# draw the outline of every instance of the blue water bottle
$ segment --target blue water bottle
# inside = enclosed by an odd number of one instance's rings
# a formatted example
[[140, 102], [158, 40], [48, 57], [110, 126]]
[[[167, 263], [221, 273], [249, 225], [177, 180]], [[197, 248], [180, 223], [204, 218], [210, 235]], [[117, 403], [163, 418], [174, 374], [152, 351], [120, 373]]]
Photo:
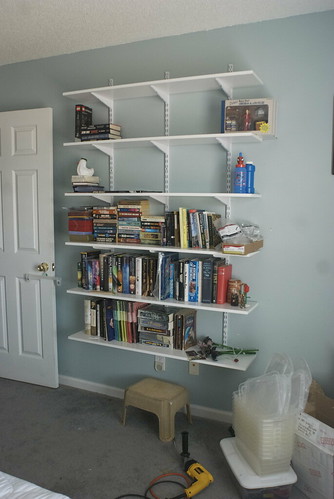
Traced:
[[246, 165], [246, 193], [250, 194], [254, 194], [255, 192], [254, 184], [255, 164], [254, 166], [253, 162], [247, 162]]
[[239, 193], [243, 194], [246, 193], [246, 169], [243, 158], [242, 153], [239, 153], [239, 155], [237, 159], [237, 164], [235, 165], [234, 174], [234, 179], [233, 192], [235, 193]]

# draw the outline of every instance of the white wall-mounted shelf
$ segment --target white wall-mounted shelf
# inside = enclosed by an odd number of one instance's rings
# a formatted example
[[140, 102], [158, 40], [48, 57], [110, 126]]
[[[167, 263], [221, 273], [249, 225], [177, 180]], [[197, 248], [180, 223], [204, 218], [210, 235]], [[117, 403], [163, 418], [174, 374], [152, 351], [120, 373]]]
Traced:
[[220, 89], [230, 98], [234, 89], [244, 88], [263, 85], [263, 83], [257, 75], [251, 70], [244, 71], [212, 74], [151, 81], [126, 84], [72, 91], [63, 93], [63, 96], [78, 101], [83, 104], [91, 104], [98, 101], [110, 106], [114, 100], [149, 97], [158, 96], [165, 101], [169, 95], [186, 93], [210, 91]]
[[64, 245], [80, 247], [87, 247], [106, 251], [111, 249], [120, 250], [125, 250], [140, 251], [154, 253], [162, 251], [163, 252], [168, 252], [207, 256], [212, 256], [220, 258], [227, 257], [248, 258], [259, 253], [259, 250], [246, 255], [230, 254], [224, 253], [216, 249], [192, 248], [184, 248], [165, 246], [156, 246], [140, 244], [141, 245], [114, 243], [101, 243], [93, 241], [91, 242], [75, 242], [67, 241]]
[[[189, 359], [184, 351], [159, 347], [149, 346], [137, 343], [127, 343], [114, 340], [110, 342], [98, 337], [93, 337], [86, 334], [82, 331], [80, 331], [67, 337], [71, 340], [104, 347], [108, 347], [132, 352], [164, 357], [184, 361], [189, 361]], [[238, 355], [240, 356], [225, 355], [219, 356], [216, 362], [210, 359], [202, 360], [191, 360], [194, 362], [204, 365], [237, 370], [242, 371], [246, 371], [256, 358], [256, 354], [252, 355]]]
[[163, 152], [167, 152], [169, 147], [192, 145], [221, 145], [225, 150], [229, 151], [232, 144], [238, 144], [257, 143], [261, 142], [265, 139], [272, 138], [272, 136], [268, 134], [252, 132], [235, 132], [231, 133], [202, 134], [190, 135], [163, 136], [151, 137], [144, 137], [128, 138], [104, 140], [78, 141], [64, 143], [64, 147], [76, 147], [83, 150], [92, 149], [98, 149], [108, 155], [112, 155], [114, 150], [124, 149], [138, 147], [155, 147], [159, 149]]
[[145, 197], [151, 198], [161, 203], [166, 204], [170, 198], [209, 198], [214, 199], [226, 205], [230, 203], [232, 199], [253, 199], [260, 198], [261, 194], [257, 193], [253, 194], [221, 193], [202, 193], [184, 192], [180, 193], [164, 192], [111, 192], [106, 191], [106, 192], [99, 192], [93, 193], [89, 192], [81, 193], [71, 192], [65, 193], [65, 196], [70, 197], [92, 197], [112, 204], [114, 198], [139, 198]]
[[148, 297], [122, 293], [118, 294], [113, 294], [109, 292], [89, 290], [86, 290], [82, 288], [67, 289], [67, 293], [72, 294], [95, 298], [103, 298], [136, 302], [151, 304], [156, 304], [170, 306], [176, 306], [182, 308], [194, 308], [197, 310], [204, 310], [213, 312], [228, 313], [242, 315], [249, 315], [258, 305], [258, 303], [253, 301], [248, 301], [246, 308], [243, 308], [232, 306], [228, 303], [220, 305], [211, 303], [205, 304], [207, 303], [190, 302], [178, 301], [174, 299], [160, 300], [154, 297]]

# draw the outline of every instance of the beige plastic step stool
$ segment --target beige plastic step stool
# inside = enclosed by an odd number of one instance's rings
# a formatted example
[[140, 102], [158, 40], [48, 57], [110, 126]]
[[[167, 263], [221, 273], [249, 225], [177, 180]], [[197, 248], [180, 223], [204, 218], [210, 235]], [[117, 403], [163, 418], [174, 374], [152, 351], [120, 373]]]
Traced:
[[146, 378], [128, 387], [125, 391], [122, 420], [122, 424], [125, 426], [127, 406], [133, 406], [153, 413], [159, 418], [159, 438], [163, 441], [172, 441], [175, 435], [175, 413], [185, 405], [186, 409], [188, 422], [191, 423], [191, 417], [188, 393], [186, 389], [179, 385], [151, 378]]

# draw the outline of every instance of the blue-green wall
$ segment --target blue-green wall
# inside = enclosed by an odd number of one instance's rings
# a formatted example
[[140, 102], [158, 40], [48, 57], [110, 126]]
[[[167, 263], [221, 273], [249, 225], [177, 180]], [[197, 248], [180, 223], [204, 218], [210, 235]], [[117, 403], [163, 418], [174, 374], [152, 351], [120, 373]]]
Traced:
[[[331, 174], [332, 137], [334, 16], [332, 12], [315, 14], [135, 43], [0, 67], [0, 111], [46, 107], [54, 108], [54, 178], [57, 275], [63, 277], [63, 285], [57, 292], [59, 367], [60, 374], [123, 388], [143, 375], [157, 375], [153, 368], [153, 357], [68, 341], [67, 336], [82, 326], [82, 300], [67, 294], [66, 289], [75, 285], [75, 267], [78, 251], [64, 245], [66, 238], [66, 211], [62, 208], [73, 204], [62, 194], [70, 189], [70, 179], [80, 155], [75, 148], [63, 148], [63, 142], [71, 141], [73, 136], [73, 102], [62, 97], [62, 92], [107, 85], [110, 77], [117, 84], [159, 79], [168, 71], [174, 77], [223, 72], [231, 62], [236, 70], [253, 69], [264, 82], [265, 87], [242, 97], [275, 97], [279, 103], [277, 140], [242, 148], [244, 155], [256, 163], [256, 186], [263, 199], [233, 206], [233, 216], [238, 220], [246, 218], [261, 225], [266, 245], [262, 253], [250, 259], [236, 261], [234, 274], [250, 284], [252, 297], [261, 304], [248, 318], [231, 317], [229, 342], [235, 345], [261, 347], [258, 358], [246, 374], [201, 366], [200, 376], [188, 376], [187, 363], [167, 360], [167, 371], [158, 375], [165, 379], [182, 383], [190, 389], [192, 403], [228, 411], [231, 407], [231, 394], [246, 377], [261, 374], [271, 354], [278, 351], [305, 357], [315, 377], [333, 397], [334, 314], [333, 269], [334, 258], [333, 199], [334, 178]], [[200, 176], [209, 161], [212, 172], [223, 171], [225, 156], [219, 147], [212, 150], [197, 150], [194, 156], [186, 149], [178, 152], [180, 180], [178, 184], [172, 175], [175, 190], [187, 190], [187, 170], [201, 183]], [[127, 132], [133, 136], [150, 134], [148, 119], [144, 109], [139, 118], [128, 124]], [[97, 151], [88, 155], [89, 164], [102, 176], [107, 167], [107, 158]], [[217, 316], [203, 314], [201, 322], [209, 336], [217, 327]], [[180, 100], [174, 102], [174, 116], [187, 114], [192, 107]], [[152, 150], [150, 162], [155, 163], [157, 180], [161, 179], [161, 154]], [[135, 176], [139, 179], [143, 160], [133, 155], [134, 163], [131, 179]], [[219, 115], [213, 112], [212, 128], [216, 128]], [[118, 172], [120, 182], [126, 183], [126, 179]], [[177, 123], [172, 120], [172, 125], [179, 134]], [[215, 183], [208, 175], [206, 181]], [[204, 112], [199, 104], [198, 113]]]

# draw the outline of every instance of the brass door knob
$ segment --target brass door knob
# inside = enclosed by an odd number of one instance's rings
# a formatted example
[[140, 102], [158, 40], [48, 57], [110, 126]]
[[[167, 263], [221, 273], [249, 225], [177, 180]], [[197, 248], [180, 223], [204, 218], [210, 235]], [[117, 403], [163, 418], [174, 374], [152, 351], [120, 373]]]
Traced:
[[49, 267], [48, 263], [44, 262], [38, 265], [37, 266], [37, 270], [41, 272], [47, 272], [49, 269]]

